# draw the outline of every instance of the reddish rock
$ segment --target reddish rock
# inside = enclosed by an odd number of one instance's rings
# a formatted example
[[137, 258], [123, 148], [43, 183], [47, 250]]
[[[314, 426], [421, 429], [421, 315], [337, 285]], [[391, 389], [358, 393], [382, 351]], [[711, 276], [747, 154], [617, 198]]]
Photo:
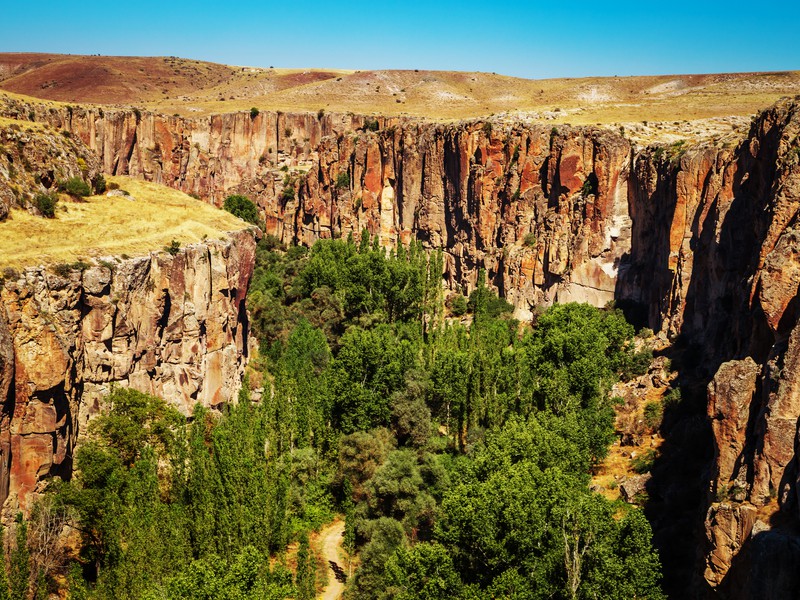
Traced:
[[27, 268], [18, 281], [6, 281], [0, 288], [0, 402], [10, 402], [11, 382], [14, 386], [14, 415], [0, 422], [0, 483], [6, 515], [29, 508], [28, 495], [71, 454], [89, 418], [100, 410], [100, 401], [113, 384], [132, 387], [162, 397], [188, 415], [197, 401], [207, 406], [235, 400], [246, 358], [247, 341], [243, 327], [244, 298], [254, 266], [254, 238], [249, 231], [229, 234], [229, 241], [212, 241], [189, 245], [174, 257], [162, 252], [117, 262], [113, 272], [105, 267], [93, 267], [82, 273], [76, 269], [67, 279], [53, 276], [43, 267]]

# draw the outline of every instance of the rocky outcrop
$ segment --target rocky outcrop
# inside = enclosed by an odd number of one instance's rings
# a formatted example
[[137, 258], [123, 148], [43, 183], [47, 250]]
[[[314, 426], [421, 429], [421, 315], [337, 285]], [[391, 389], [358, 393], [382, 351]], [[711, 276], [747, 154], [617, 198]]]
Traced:
[[754, 119], [748, 138], [735, 148], [649, 149], [635, 156], [630, 186], [632, 227], [631, 250], [619, 270], [617, 300], [638, 307], [651, 327], [659, 329], [688, 349], [685, 368], [695, 382], [709, 382], [707, 409], [715, 452], [707, 501], [705, 567], [706, 581], [732, 597], [743, 597], [727, 582], [742, 579], [740, 571], [755, 567], [735, 558], [751, 540], [755, 511], [763, 507], [775, 514], [776, 535], [762, 537], [759, 547], [786, 534], [785, 527], [797, 522], [797, 473], [796, 444], [800, 406], [797, 399], [798, 295], [800, 282], [796, 224], [800, 202], [800, 103], [786, 100]]
[[[490, 128], [480, 122], [447, 126], [420, 124], [325, 139], [318, 150], [319, 158], [303, 181], [296, 200], [267, 207], [267, 221], [281, 240], [308, 243], [321, 237], [359, 235], [362, 228], [379, 235], [386, 246], [416, 238], [432, 248], [441, 248], [445, 255], [445, 279], [453, 289], [473, 289], [480, 268], [485, 269], [491, 283], [521, 310], [558, 301], [579, 300], [601, 305], [613, 299], [617, 266], [626, 247], [630, 222], [627, 216], [627, 169], [632, 148], [621, 136], [604, 130], [533, 127]], [[341, 174], [348, 185], [339, 184]]]
[[0, 222], [7, 217], [10, 208], [14, 207], [37, 211], [32, 201], [35, 194], [53, 191], [58, 182], [73, 177], [80, 177], [89, 181], [98, 174], [100, 168], [97, 156], [78, 139], [60, 134], [55, 130], [37, 125], [22, 125], [18, 123], [0, 124]]
[[469, 122], [444, 125], [411, 120], [324, 114], [241, 113], [192, 118], [170, 117], [133, 110], [46, 106], [5, 99], [4, 112], [63, 128], [98, 153], [104, 171], [144, 177], [198, 195], [218, 205], [228, 193], [243, 192], [258, 201], [268, 232], [286, 242], [312, 243], [317, 239], [370, 231], [386, 246], [415, 239], [444, 252], [445, 282], [452, 289], [470, 290], [484, 268], [492, 285], [514, 303], [522, 317], [538, 305], [575, 299], [603, 306], [609, 299], [683, 349], [683, 375], [703, 391], [710, 382], [704, 413], [709, 421], [685, 430], [687, 441], [706, 434], [714, 451], [703, 464], [702, 495], [686, 502], [686, 495], [674, 491], [684, 470], [675, 468], [671, 491], [664, 491], [657, 472], [647, 487], [652, 499], [666, 503], [672, 495], [699, 514], [693, 532], [705, 533], [705, 546], [698, 571], [720, 590], [746, 570], [754, 537], [752, 510], [775, 509], [781, 518], [758, 531], [757, 556], [771, 556], [765, 545], [790, 535], [779, 523], [796, 524], [800, 514], [797, 490], [800, 405], [798, 387], [800, 260], [798, 256], [800, 187], [800, 102], [785, 100], [755, 118], [747, 137], [738, 144], [708, 143], [687, 149], [683, 144], [636, 149], [621, 134], [605, 129]]
[[0, 489], [7, 513], [28, 508], [30, 495], [38, 491], [43, 480], [51, 475], [70, 476], [73, 449], [89, 418], [101, 409], [102, 398], [113, 385], [127, 386], [163, 397], [188, 416], [196, 403], [212, 406], [236, 398], [247, 353], [248, 322], [244, 302], [254, 263], [254, 239], [249, 230], [231, 234], [228, 241], [212, 241], [191, 245], [174, 255], [162, 252], [124, 260], [110, 260], [88, 268], [54, 273], [43, 267], [28, 268], [20, 273], [7, 274], [0, 291], [0, 400], [4, 409], [0, 426]]
[[193, 118], [171, 117], [138, 111], [74, 107], [56, 108], [4, 98], [3, 114], [31, 118], [68, 131], [98, 153], [104, 172], [138, 176], [199, 195], [218, 205], [231, 192], [245, 193], [258, 202], [263, 211], [267, 232], [286, 242], [310, 243], [321, 237], [360, 235], [364, 227], [388, 246], [414, 237], [445, 252], [445, 277], [451, 288], [472, 290], [482, 267], [492, 283], [525, 314], [535, 305], [576, 299], [602, 305], [614, 298], [618, 263], [629, 247], [628, 178], [632, 147], [620, 134], [601, 129], [465, 123], [446, 126], [405, 119], [328, 114], [240, 113]]

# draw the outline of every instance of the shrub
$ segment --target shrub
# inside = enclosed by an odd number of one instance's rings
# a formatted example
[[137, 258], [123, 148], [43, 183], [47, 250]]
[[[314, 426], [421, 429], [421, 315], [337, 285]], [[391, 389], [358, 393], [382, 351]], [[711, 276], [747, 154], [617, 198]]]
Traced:
[[164, 247], [165, 251], [174, 256], [179, 253], [180, 249], [180, 244], [177, 240], [173, 239], [170, 244]]
[[482, 130], [486, 136], [490, 136], [492, 132], [492, 123], [487, 121], [483, 124], [482, 129]]
[[652, 430], [658, 430], [662, 422], [663, 414], [663, 405], [657, 401], [651, 401], [646, 404], [644, 408], [644, 421], [647, 427]]
[[594, 173], [590, 173], [587, 177], [582, 186], [581, 191], [581, 195], [584, 197], [591, 195], [597, 195], [598, 189], [598, 181], [597, 177]]
[[258, 116], [259, 112], [259, 109], [255, 107], [252, 107], [250, 110], [250, 115], [251, 119], [253, 119]]
[[679, 387], [671, 389], [664, 395], [662, 400], [664, 407], [669, 407], [676, 406], [680, 404], [682, 400], [682, 395]]
[[64, 278], [68, 278], [72, 270], [70, 265], [65, 263], [54, 265], [53, 270], [57, 276]]
[[363, 131], [372, 131], [374, 132], [379, 130], [379, 123], [377, 119], [366, 118], [364, 122]]
[[290, 201], [295, 199], [295, 191], [293, 187], [288, 186], [283, 189], [281, 196], [284, 201]]
[[337, 189], [347, 189], [350, 185], [350, 175], [346, 172], [339, 172], [336, 178], [336, 185], [335, 183]]
[[76, 196], [85, 197], [91, 195], [91, 190], [88, 184], [84, 180], [79, 177], [73, 177], [64, 182], [64, 190], [72, 196]]
[[258, 225], [258, 211], [256, 206], [248, 197], [241, 195], [230, 195], [224, 200], [223, 209], [249, 223]]
[[534, 232], [530, 232], [524, 237], [523, 244], [527, 247], [532, 248], [536, 246], [537, 238], [536, 234]]
[[114, 182], [108, 182], [107, 185], [107, 189], [110, 190], [116, 190], [120, 187], [118, 183]]
[[643, 474], [652, 470], [656, 457], [656, 450], [651, 449], [632, 459], [631, 466], [634, 471], [639, 474]]
[[462, 295], [460, 294], [453, 299], [451, 307], [451, 311], [454, 316], [461, 316], [466, 313], [467, 309], [467, 299]]
[[321, 120], [324, 116], [325, 112], [326, 111], [322, 108], [318, 110], [317, 115], [318, 120]]
[[632, 379], [646, 374], [648, 371], [653, 359], [653, 353], [648, 347], [643, 349], [630, 355], [629, 362], [622, 368], [621, 376], [623, 380], [628, 381]]
[[92, 180], [92, 185], [96, 194], [102, 194], [106, 192], [107, 186], [106, 180], [102, 174], [97, 174]]
[[35, 195], [33, 202], [34, 205], [41, 215], [46, 218], [54, 218], [56, 205], [58, 199], [55, 194], [40, 194]]

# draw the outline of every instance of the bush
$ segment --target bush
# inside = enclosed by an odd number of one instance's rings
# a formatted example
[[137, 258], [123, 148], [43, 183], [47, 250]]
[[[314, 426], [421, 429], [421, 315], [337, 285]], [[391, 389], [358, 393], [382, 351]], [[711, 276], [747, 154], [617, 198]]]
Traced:
[[174, 256], [180, 251], [180, 244], [177, 240], [173, 239], [169, 245], [164, 247], [164, 251], [165, 251]]
[[536, 247], [537, 237], [535, 233], [532, 232], [527, 234], [524, 238], [523, 242], [524, 246], [531, 248]]
[[339, 172], [336, 178], [336, 185], [335, 183], [337, 189], [347, 189], [350, 185], [350, 175], [346, 172]]
[[96, 194], [102, 194], [106, 192], [107, 186], [105, 178], [102, 174], [97, 174], [92, 180], [92, 185]]
[[632, 459], [631, 466], [634, 471], [639, 474], [643, 474], [652, 470], [656, 457], [656, 450], [651, 449]]
[[259, 112], [259, 109], [255, 107], [252, 107], [250, 110], [250, 117], [253, 119], [258, 116]]
[[466, 313], [467, 309], [467, 299], [462, 295], [460, 294], [453, 299], [451, 307], [451, 311], [454, 316], [461, 316]]
[[79, 177], [73, 177], [64, 182], [64, 191], [73, 196], [84, 197], [91, 195], [91, 190], [88, 184]]
[[485, 122], [482, 127], [482, 130], [486, 136], [490, 136], [492, 132], [492, 123], [490, 122]]
[[293, 187], [286, 186], [283, 190], [281, 195], [284, 201], [290, 201], [295, 199], [295, 191]]
[[669, 390], [664, 396], [662, 400], [664, 407], [669, 407], [678, 406], [682, 400], [682, 396], [680, 388], [674, 388]]
[[658, 430], [661, 424], [663, 416], [663, 406], [661, 402], [655, 401], [651, 401], [646, 404], [644, 408], [644, 421], [647, 427], [652, 430]]
[[110, 190], [116, 190], [120, 187], [118, 183], [112, 181], [107, 183], [107, 189]]
[[34, 198], [33, 203], [36, 208], [43, 217], [48, 218], [54, 218], [56, 205], [58, 199], [55, 194], [37, 194]]
[[584, 198], [590, 195], [597, 195], [598, 191], [598, 181], [597, 177], [594, 173], [590, 173], [587, 177], [582, 186], [581, 190], [581, 194]]
[[258, 225], [258, 211], [256, 206], [248, 197], [241, 195], [230, 195], [224, 200], [223, 209], [245, 221], [252, 224]]

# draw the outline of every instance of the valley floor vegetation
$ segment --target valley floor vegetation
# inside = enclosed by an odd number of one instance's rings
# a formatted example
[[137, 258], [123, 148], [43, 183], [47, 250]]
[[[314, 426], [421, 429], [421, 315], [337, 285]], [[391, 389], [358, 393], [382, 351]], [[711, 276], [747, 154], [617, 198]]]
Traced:
[[[237, 403], [217, 412], [198, 406], [188, 420], [156, 398], [118, 388], [108, 398], [108, 411], [92, 421], [87, 441], [78, 449], [73, 480], [52, 482], [26, 526], [18, 525], [8, 581], [0, 582], [0, 597], [23, 598], [21, 578], [42, 598], [49, 589], [68, 587], [69, 598], [178, 598], [185, 599], [312, 598], [322, 585], [308, 535], [339, 514], [346, 515], [345, 548], [358, 559], [345, 595], [355, 599], [417, 599], [662, 598], [659, 560], [651, 545], [651, 529], [639, 508], [609, 501], [589, 489], [590, 473], [614, 440], [611, 385], [643, 361], [633, 350], [634, 331], [619, 312], [575, 304], [558, 305], [539, 313], [531, 326], [513, 320], [509, 306], [481, 281], [470, 296], [443, 301], [440, 254], [425, 252], [417, 243], [386, 252], [365, 232], [359, 240], [322, 240], [310, 248], [284, 248], [270, 236], [260, 241], [248, 305], [260, 349]], [[44, 553], [43, 531], [61, 531], [65, 523], [72, 527], [75, 552]], [[467, 313], [456, 320], [446, 305]]]

